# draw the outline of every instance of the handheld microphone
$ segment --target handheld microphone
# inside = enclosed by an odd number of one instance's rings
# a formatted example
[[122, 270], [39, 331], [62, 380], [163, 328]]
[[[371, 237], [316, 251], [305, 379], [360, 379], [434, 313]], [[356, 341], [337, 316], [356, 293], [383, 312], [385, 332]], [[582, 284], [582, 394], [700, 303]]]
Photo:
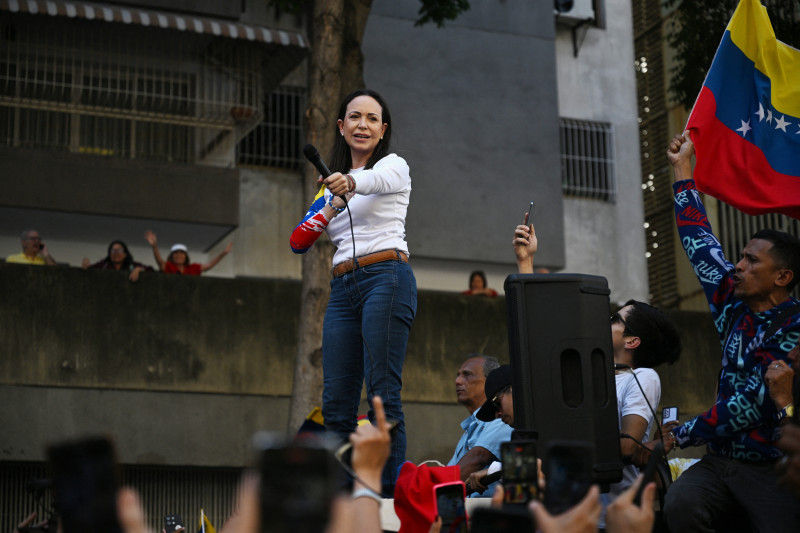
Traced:
[[303, 152], [308, 161], [312, 163], [320, 174], [325, 178], [333, 174], [322, 160], [318, 150], [312, 144], [306, 144], [303, 150]]

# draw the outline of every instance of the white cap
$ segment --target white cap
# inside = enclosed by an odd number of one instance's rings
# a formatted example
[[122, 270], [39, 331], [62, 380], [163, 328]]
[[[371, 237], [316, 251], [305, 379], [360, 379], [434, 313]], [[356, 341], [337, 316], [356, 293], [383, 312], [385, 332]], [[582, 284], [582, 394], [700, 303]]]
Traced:
[[182, 251], [188, 253], [188, 250], [185, 244], [174, 244], [171, 249], [171, 253], [177, 251]]

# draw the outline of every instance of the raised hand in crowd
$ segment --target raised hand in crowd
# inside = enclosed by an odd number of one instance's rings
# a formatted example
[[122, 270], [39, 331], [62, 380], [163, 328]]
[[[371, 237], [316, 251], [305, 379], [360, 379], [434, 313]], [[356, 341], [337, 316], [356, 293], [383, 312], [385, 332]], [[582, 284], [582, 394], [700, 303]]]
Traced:
[[533, 225], [528, 219], [529, 213], [524, 214], [523, 224], [516, 226], [512, 242], [518, 266], [519, 273], [533, 273], [533, 258], [538, 248], [538, 242]]
[[674, 175], [674, 181], [680, 181], [692, 178], [692, 168], [691, 159], [694, 152], [694, 146], [691, 140], [689, 132], [685, 131], [684, 133], [675, 135], [669, 144], [667, 154], [668, 160], [673, 167]]
[[157, 244], [157, 237], [155, 233], [150, 230], [146, 230], [145, 235], [145, 239], [151, 247], [153, 252], [154, 258], [159, 267], [160, 271], [164, 269], [165, 262], [159, 251]]
[[123, 488], [118, 491], [117, 500], [118, 517], [123, 533], [154, 533], [147, 524], [145, 513], [138, 493], [133, 488]]
[[536, 522], [537, 530], [543, 533], [593, 533], [597, 531], [599, 517], [602, 511], [602, 505], [600, 501], [598, 486], [593, 485], [582, 500], [568, 511], [556, 516], [550, 515], [542, 503], [537, 501], [531, 502], [529, 507], [533, 514]]
[[224, 523], [218, 533], [257, 533], [259, 529], [259, 478], [258, 474], [252, 471], [248, 471], [243, 474], [236, 500], [234, 511]]
[[653, 507], [656, 490], [656, 483], [649, 482], [642, 493], [641, 506], [637, 506], [633, 501], [638, 488], [643, 481], [642, 475], [608, 507], [606, 517], [606, 530], [610, 533], [648, 533], [652, 530], [655, 519], [655, 515]]

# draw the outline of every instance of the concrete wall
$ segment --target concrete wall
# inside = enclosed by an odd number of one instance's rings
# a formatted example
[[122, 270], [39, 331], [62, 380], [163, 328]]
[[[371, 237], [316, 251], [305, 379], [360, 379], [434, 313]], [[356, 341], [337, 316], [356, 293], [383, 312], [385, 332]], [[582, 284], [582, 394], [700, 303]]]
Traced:
[[614, 130], [617, 199], [615, 203], [573, 198], [564, 198], [564, 221], [567, 253], [565, 271], [601, 275], [608, 278], [612, 302], [623, 302], [630, 298], [648, 299], [648, 290], [641, 178], [637, 104], [634, 63], [632, 11], [630, 0], [605, 0], [606, 29], [590, 27], [577, 30], [579, 39], [584, 38], [575, 58], [571, 31], [565, 28], [558, 28], [556, 41], [559, 111], [562, 117], [611, 123]]
[[[135, 285], [113, 272], [63, 268], [2, 265], [0, 269], [0, 333], [5, 351], [0, 361], [0, 461], [42, 460], [44, 447], [48, 442], [88, 433], [107, 433], [116, 437], [123, 463], [166, 465], [239, 466], [250, 462], [249, 438], [257, 429], [284, 431], [286, 427], [299, 305], [299, 283], [278, 280], [190, 278], [157, 274], [144, 275]], [[410, 460], [448, 460], [460, 433], [459, 423], [468, 412], [455, 403], [453, 380], [463, 358], [470, 352], [488, 353], [508, 362], [508, 344], [504, 298], [484, 299], [424, 290], [419, 297], [419, 312], [411, 335], [404, 373], [404, 397]], [[682, 313], [675, 316], [684, 334], [684, 359], [676, 365], [660, 370], [663, 386], [662, 405], [679, 405], [684, 417], [699, 411], [711, 403], [718, 364], [718, 350], [708, 314]]]
[[416, 0], [375, 0], [363, 41], [365, 83], [383, 94], [391, 106], [395, 129], [394, 149], [410, 162], [413, 189], [407, 223], [407, 236], [412, 256], [424, 260], [416, 263], [419, 286], [461, 290], [468, 288], [468, 274], [474, 267], [488, 270], [490, 285], [502, 291], [502, 279], [512, 269], [513, 254], [509, 245], [514, 226], [520, 223], [531, 199], [537, 202], [537, 232], [545, 243], [537, 259], [542, 264], [560, 268], [564, 263], [564, 241], [558, 136], [558, 107], [555, 68], [554, 20], [550, 4], [521, 0], [472, 2], [468, 11], [439, 29], [432, 25], [414, 27], [420, 3]]

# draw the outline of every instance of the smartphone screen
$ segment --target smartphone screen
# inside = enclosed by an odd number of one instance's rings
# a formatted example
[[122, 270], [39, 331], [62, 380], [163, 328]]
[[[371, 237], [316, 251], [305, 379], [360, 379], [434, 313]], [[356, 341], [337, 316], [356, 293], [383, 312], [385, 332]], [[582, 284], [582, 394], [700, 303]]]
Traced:
[[594, 457], [594, 450], [591, 443], [580, 441], [552, 441], [549, 446], [548, 461], [545, 465], [546, 487], [544, 497], [545, 506], [551, 514], [559, 514], [567, 510], [582, 500], [591, 486]]
[[440, 484], [434, 486], [434, 492], [437, 509], [437, 515], [441, 517], [442, 521], [441, 533], [467, 533], [467, 519], [465, 503], [465, 487], [464, 482], [455, 482]]
[[48, 447], [48, 455], [53, 475], [54, 505], [62, 520], [63, 533], [84, 533], [90, 531], [116, 533], [123, 532], [118, 521], [117, 505], [118, 471], [113, 444], [107, 438], [92, 438]]
[[512, 441], [501, 443], [502, 476], [504, 491], [504, 504], [524, 504], [538, 498], [537, 442], [533, 440]]
[[673, 406], [671, 407], [666, 407], [662, 409], [662, 425], [672, 421], [678, 421], [679, 411], [677, 406]]

